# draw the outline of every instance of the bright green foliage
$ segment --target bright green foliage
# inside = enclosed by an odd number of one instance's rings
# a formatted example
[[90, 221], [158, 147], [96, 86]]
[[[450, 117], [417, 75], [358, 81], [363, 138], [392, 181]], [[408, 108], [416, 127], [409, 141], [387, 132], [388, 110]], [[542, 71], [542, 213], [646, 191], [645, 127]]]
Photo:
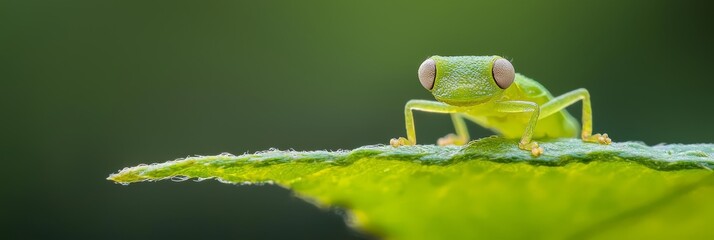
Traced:
[[323, 151], [303, 152], [274, 150], [238, 156], [226, 155], [195, 157], [162, 163], [127, 168], [107, 178], [120, 183], [160, 180], [177, 177], [202, 178], [219, 178], [222, 182], [239, 183], [253, 183], [272, 182], [293, 190], [300, 196], [312, 200], [321, 206], [339, 206], [349, 209], [357, 227], [390, 239], [426, 239], [523, 238], [534, 239], [593, 238], [610, 239], [614, 237], [629, 239], [668, 238], [714, 238], [714, 233], [709, 227], [714, 220], [714, 176], [711, 170], [714, 165], [714, 144], [645, 146], [639, 143], [628, 142], [605, 145], [583, 143], [578, 139], [561, 139], [541, 142], [545, 154], [536, 158], [518, 148], [515, 141], [498, 138], [486, 138], [470, 143], [467, 147], [408, 146], [393, 148], [389, 146], [368, 146], [349, 151]]

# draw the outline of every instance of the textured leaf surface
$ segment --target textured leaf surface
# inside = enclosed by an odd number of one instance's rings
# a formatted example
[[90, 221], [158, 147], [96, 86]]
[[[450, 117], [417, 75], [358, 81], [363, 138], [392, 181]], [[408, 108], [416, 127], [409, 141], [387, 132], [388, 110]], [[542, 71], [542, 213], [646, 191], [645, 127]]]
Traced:
[[714, 232], [707, 230], [714, 217], [714, 176], [711, 170], [714, 165], [714, 144], [648, 146], [634, 142], [614, 143], [608, 146], [583, 143], [575, 138], [541, 141], [545, 154], [535, 159], [527, 152], [518, 149], [515, 141], [498, 138], [484, 138], [463, 147], [441, 147], [426, 145], [393, 148], [389, 146], [366, 146], [350, 151], [317, 151], [303, 152], [274, 150], [237, 156], [227, 155], [192, 157], [163, 163], [125, 168], [107, 179], [123, 184], [166, 179], [213, 178], [229, 183], [275, 183], [293, 190], [300, 196], [323, 206], [339, 206], [349, 209], [356, 227], [390, 239], [459, 239], [480, 237], [489, 238], [645, 238], [713, 238]]

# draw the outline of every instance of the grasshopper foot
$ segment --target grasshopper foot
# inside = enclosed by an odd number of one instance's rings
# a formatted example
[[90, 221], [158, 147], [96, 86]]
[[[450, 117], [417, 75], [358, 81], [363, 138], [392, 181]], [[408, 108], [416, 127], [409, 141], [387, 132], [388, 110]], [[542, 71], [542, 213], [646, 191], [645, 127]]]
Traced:
[[607, 133], [601, 134], [597, 133], [599, 134], [595, 134], [588, 136], [584, 136], [582, 137], [583, 141], [588, 142], [598, 143], [601, 144], [608, 145], [612, 143], [612, 141], [609, 137]]
[[542, 147], [539, 146], [537, 142], [533, 141], [530, 142], [530, 143], [523, 144], [525, 143], [519, 143], [519, 148], [525, 150], [530, 151], [532, 155], [532, 156], [537, 157], [541, 155], [544, 151]]
[[466, 144], [467, 140], [465, 138], [457, 136], [456, 134], [450, 133], [445, 136], [440, 138], [436, 141], [438, 146], [455, 145], [462, 145]]
[[404, 146], [409, 145], [415, 145], [415, 143], [413, 143], [407, 139], [403, 137], [398, 137], [400, 138], [392, 138], [390, 141], [390, 145], [394, 147]]

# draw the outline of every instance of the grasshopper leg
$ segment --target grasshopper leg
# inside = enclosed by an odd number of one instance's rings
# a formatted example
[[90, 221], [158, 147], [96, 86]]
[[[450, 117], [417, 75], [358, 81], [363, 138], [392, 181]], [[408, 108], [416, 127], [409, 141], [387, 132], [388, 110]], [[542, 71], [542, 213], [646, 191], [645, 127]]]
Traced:
[[459, 112], [459, 108], [454, 106], [448, 105], [444, 103], [434, 101], [422, 100], [409, 100], [405, 106], [405, 122], [407, 137], [393, 138], [390, 141], [390, 145], [396, 147], [406, 145], [415, 145], [417, 142], [413, 114], [413, 110], [417, 110], [426, 112], [441, 113], [451, 113], [455, 125], [456, 131], [458, 136], [454, 138], [461, 140], [465, 143], [468, 139], [468, 135], [464, 121], [460, 116], [456, 116], [460, 119], [454, 119], [456, 114]]
[[537, 103], [526, 101], [505, 101], [497, 103], [496, 107], [497, 111], [505, 113], [530, 113], [530, 118], [519, 143], [519, 148], [525, 150], [530, 151], [532, 155], [536, 157], [542, 154], [544, 150], [539, 146], [537, 142], [531, 140], [533, 135], [533, 130], [535, 129], [537, 121], [539, 118], [540, 112], [540, 108]]
[[443, 137], [438, 139], [437, 145], [441, 146], [450, 145], [463, 145], [467, 143], [470, 138], [466, 124], [462, 115], [458, 113], [451, 113], [452, 121], [454, 125], [456, 134], [450, 133]]
[[581, 137], [583, 141], [604, 144], [610, 144], [612, 141], [607, 133], [599, 134], [592, 134], [592, 112], [589, 92], [585, 88], [580, 88], [554, 98], [541, 106], [541, 114], [539, 118], [541, 119], [556, 113], [580, 100], [583, 102], [582, 111], [582, 126]]

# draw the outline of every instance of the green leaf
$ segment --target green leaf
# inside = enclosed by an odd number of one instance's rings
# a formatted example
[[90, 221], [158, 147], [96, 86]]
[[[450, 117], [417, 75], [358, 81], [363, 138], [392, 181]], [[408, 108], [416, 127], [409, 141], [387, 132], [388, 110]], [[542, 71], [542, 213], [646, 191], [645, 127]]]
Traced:
[[321, 206], [339, 206], [350, 210], [351, 219], [356, 227], [390, 239], [540, 238], [545, 239], [580, 238], [714, 238], [714, 232], [708, 229], [714, 217], [714, 176], [711, 170], [714, 165], [714, 144], [647, 146], [641, 143], [627, 142], [604, 145], [584, 143], [576, 139], [560, 139], [540, 141], [545, 153], [535, 159], [528, 152], [518, 149], [516, 141], [493, 137], [474, 141], [465, 147], [422, 145], [395, 148], [381, 145], [367, 146], [348, 151], [313, 151], [305, 152], [272, 150], [239, 156], [225, 155], [192, 157], [163, 163], [125, 168], [107, 179], [124, 184], [165, 179], [214, 178], [226, 183], [274, 183], [293, 190], [300, 196]]

